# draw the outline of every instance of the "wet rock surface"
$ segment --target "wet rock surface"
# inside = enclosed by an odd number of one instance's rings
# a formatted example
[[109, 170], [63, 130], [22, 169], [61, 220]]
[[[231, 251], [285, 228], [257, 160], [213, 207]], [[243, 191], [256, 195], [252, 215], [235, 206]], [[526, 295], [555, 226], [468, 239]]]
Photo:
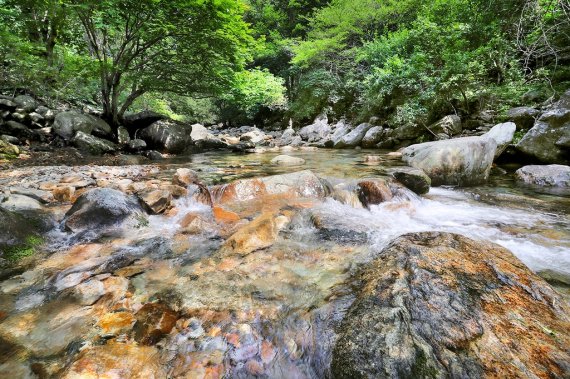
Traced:
[[402, 236], [390, 244], [359, 277], [359, 292], [340, 327], [340, 336], [334, 348], [332, 367], [333, 376], [346, 378], [363, 377], [566, 377], [570, 371], [570, 357], [567, 347], [570, 342], [568, 304], [547, 284], [531, 272], [506, 249], [486, 242], [474, 241], [458, 235], [442, 233], [422, 233]]
[[402, 159], [410, 166], [421, 169], [431, 178], [433, 185], [473, 185], [485, 182], [488, 178], [497, 147], [496, 141], [490, 138], [476, 137], [465, 137], [456, 139], [423, 143], [405, 148], [402, 152]]
[[[485, 193], [488, 188], [460, 189], [432, 188], [429, 194], [418, 197], [390, 176], [391, 168], [401, 171], [399, 154], [376, 152], [367, 163], [365, 158], [371, 152], [271, 147], [268, 137], [249, 154], [200, 153], [183, 160], [166, 156], [161, 163], [125, 166], [70, 166], [23, 167], [0, 171], [0, 186], [5, 196], [23, 196], [31, 199], [59, 223], [78, 200], [95, 189], [118, 191], [120, 199], [110, 196], [111, 204], [134, 201], [137, 209], [103, 217], [117, 223], [101, 224], [86, 211], [81, 219], [86, 230], [100, 232], [91, 236], [62, 229], [55, 223], [37, 233], [43, 238], [32, 258], [13, 263], [9, 271], [0, 269], [0, 376], [21, 377], [33, 373], [47, 377], [240, 377], [332, 377], [331, 360], [342, 322], [360, 288], [355, 281], [386, 243], [404, 232], [423, 230], [459, 230], [514, 244], [513, 250], [536, 272], [549, 272], [560, 284], [568, 271], [564, 253], [570, 246], [563, 212], [565, 199], [525, 194], [515, 185], [495, 192]], [[140, 198], [153, 192], [171, 200], [168, 206], [132, 225], [132, 215], [141, 213]], [[307, 170], [270, 164], [272, 158], [283, 152], [304, 158]], [[512, 174], [504, 172], [491, 180], [514, 180]], [[439, 271], [439, 261], [433, 259], [426, 270]], [[107, 208], [90, 202], [96, 216]], [[540, 260], [525, 252], [531, 250], [541, 252]], [[147, 205], [164, 205], [149, 196]], [[551, 331], [555, 328], [541, 317], [540, 322]], [[31, 219], [25, 216], [22, 231]], [[361, 191], [367, 207], [358, 199]], [[134, 158], [122, 157], [124, 163]]]
[[516, 175], [517, 179], [527, 184], [550, 187], [559, 187], [570, 188], [570, 166], [560, 165], [528, 165], [530, 166], [525, 166], [516, 171]]
[[137, 201], [133, 198], [128, 196], [117, 190], [105, 188], [97, 188], [89, 191], [80, 196], [66, 214], [63, 223], [66, 229], [75, 232], [99, 230], [103, 228], [115, 225], [128, 223], [135, 227], [145, 219], [145, 213]]
[[414, 192], [419, 195], [423, 194], [428, 193], [431, 185], [431, 179], [421, 169], [417, 169], [410, 167], [404, 167], [391, 170], [390, 173], [395, 179]]

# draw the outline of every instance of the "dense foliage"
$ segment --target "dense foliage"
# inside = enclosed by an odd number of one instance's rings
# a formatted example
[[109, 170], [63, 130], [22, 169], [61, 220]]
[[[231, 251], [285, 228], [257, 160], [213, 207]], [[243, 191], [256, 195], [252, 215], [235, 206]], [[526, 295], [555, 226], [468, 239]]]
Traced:
[[540, 89], [543, 101], [570, 78], [570, 2], [566, 0], [507, 0], [495, 2], [484, 0], [177, 0], [88, 0], [0, 0], [0, 90], [4, 92], [28, 92], [49, 102], [87, 103], [100, 108], [108, 120], [118, 126], [125, 112], [143, 109], [159, 111], [177, 119], [189, 121], [269, 124], [286, 122], [291, 117], [298, 126], [325, 111], [335, 118], [345, 117], [358, 121], [377, 116], [389, 124], [426, 124], [447, 113], [469, 114], [488, 107], [498, 111], [515, 104], [529, 89]]

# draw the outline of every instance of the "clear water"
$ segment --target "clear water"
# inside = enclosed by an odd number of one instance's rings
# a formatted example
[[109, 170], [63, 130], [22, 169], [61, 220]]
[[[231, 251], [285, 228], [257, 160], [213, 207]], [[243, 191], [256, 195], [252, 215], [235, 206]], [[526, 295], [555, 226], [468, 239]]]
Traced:
[[[214, 222], [209, 208], [185, 198], [176, 201], [177, 214], [173, 216], [151, 216], [147, 227], [80, 244], [70, 236], [60, 232], [51, 233], [50, 254], [20, 274], [0, 282], [0, 350], [8, 357], [0, 361], [0, 373], [24, 371], [34, 362], [56, 376], [62, 375], [77, 358], [80, 350], [90, 351], [94, 346], [115, 343], [135, 345], [129, 330], [114, 334], [100, 328], [100, 320], [120, 313], [135, 314], [146, 302], [161, 301], [179, 313], [179, 325], [154, 348], [162, 369], [171, 377], [214, 377], [218, 376], [245, 377], [257, 374], [273, 377], [321, 377], [326, 375], [335, 328], [352, 299], [347, 282], [351, 274], [371, 259], [392, 239], [404, 233], [433, 230], [455, 232], [477, 239], [493, 241], [508, 248], [531, 269], [564, 280], [570, 279], [570, 198], [564, 194], [540, 193], [537, 189], [518, 187], [511, 174], [497, 174], [484, 186], [464, 189], [434, 188], [427, 195], [420, 197], [410, 193], [370, 209], [354, 208], [329, 198], [293, 212], [289, 224], [271, 247], [242, 256], [220, 254], [219, 249], [225, 238], [207, 231], [197, 235], [180, 234], [180, 221], [189, 212], [201, 215], [206, 222]], [[306, 159], [303, 167], [275, 167], [268, 162], [282, 151], [247, 155], [215, 152], [182, 157], [163, 162], [158, 177], [170, 178], [177, 167], [189, 167], [198, 171], [207, 184], [225, 183], [242, 178], [258, 177], [308, 169], [336, 184], [353, 182], [357, 178], [383, 176], [386, 169], [401, 164], [398, 158], [379, 151], [342, 151], [321, 150], [285, 152]], [[94, 277], [112, 289], [92, 306], [80, 305], [73, 294], [75, 286]], [[324, 236], [310, 221], [316, 216], [336, 237]], [[380, 155], [380, 161], [368, 164], [362, 159], [369, 154]], [[252, 205], [242, 214], [255, 214], [257, 205]]]

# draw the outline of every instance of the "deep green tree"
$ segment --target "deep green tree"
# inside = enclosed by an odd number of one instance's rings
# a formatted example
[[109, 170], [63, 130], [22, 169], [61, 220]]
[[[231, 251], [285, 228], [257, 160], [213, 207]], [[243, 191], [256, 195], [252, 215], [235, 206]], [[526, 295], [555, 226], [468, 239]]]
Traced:
[[242, 18], [244, 8], [241, 2], [233, 0], [138, 0], [95, 0], [76, 2], [74, 9], [84, 28], [91, 55], [100, 63], [101, 93], [104, 117], [113, 125], [118, 125], [126, 111], [138, 97], [148, 92], [168, 92], [182, 95], [211, 96], [231, 87], [235, 72], [242, 70], [249, 57], [249, 48], [253, 41], [248, 27]]

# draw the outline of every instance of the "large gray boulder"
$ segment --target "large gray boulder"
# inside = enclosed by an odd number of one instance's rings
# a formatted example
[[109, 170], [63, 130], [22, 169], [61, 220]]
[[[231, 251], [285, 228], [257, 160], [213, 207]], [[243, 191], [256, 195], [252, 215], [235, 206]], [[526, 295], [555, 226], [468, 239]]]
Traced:
[[508, 250], [493, 243], [477, 241], [455, 234], [435, 232], [402, 235], [394, 241], [354, 278], [356, 297], [338, 328], [339, 335], [332, 353], [331, 378], [475, 378], [498, 377], [535, 378], [554, 373], [553, 377], [564, 378], [570, 376], [570, 323], [568, 303], [543, 280], [534, 274]]
[[35, 110], [35, 109], [38, 105], [37, 101], [32, 97], [28, 95], [18, 95], [14, 100], [15, 103], [18, 104], [18, 107], [23, 109], [26, 112], [31, 112]]
[[97, 117], [87, 114], [81, 113], [77, 111], [69, 111], [58, 113], [55, 117], [53, 125], [53, 132], [66, 140], [70, 140], [75, 136], [76, 132], [80, 131], [86, 134], [94, 134], [102, 136], [112, 137], [113, 133], [111, 127], [103, 120]]
[[461, 120], [459, 116], [455, 115], [449, 115], [444, 117], [435, 123], [429, 126], [429, 128], [433, 133], [437, 135], [442, 134], [448, 137], [450, 137], [461, 133], [462, 129]]
[[417, 138], [429, 133], [425, 127], [421, 125], [417, 124], [406, 123], [395, 128], [391, 130], [390, 137], [394, 140], [399, 141], [410, 140], [414, 140]]
[[512, 122], [506, 122], [508, 123], [497, 124], [483, 136], [494, 139], [497, 144], [497, 149], [495, 153], [495, 158], [497, 158], [508, 146], [512, 141], [516, 130], [516, 125]]
[[570, 89], [561, 98], [558, 102], [553, 105], [551, 109], [541, 115], [541, 116], [531, 129], [524, 136], [516, 146], [519, 151], [535, 159], [544, 163], [565, 163], [570, 162], [570, 150], [566, 142], [570, 135]]
[[168, 153], [180, 153], [186, 150], [191, 140], [190, 137], [191, 129], [189, 126], [175, 122], [171, 120], [160, 120], [140, 131], [139, 138], [144, 140], [150, 148], [159, 150]]
[[142, 111], [142, 112], [126, 114], [123, 119], [123, 125], [128, 129], [131, 134], [134, 134], [136, 130], [143, 129], [149, 126], [155, 122], [161, 120], [168, 118], [161, 114], [151, 111]]
[[523, 106], [510, 109], [507, 113], [509, 120], [515, 123], [518, 130], [525, 130], [531, 128], [534, 124], [535, 120], [540, 112], [537, 109]]
[[553, 164], [551, 165], [532, 165], [524, 166], [515, 172], [517, 179], [527, 184], [550, 187], [565, 187], [570, 188], [570, 166]]
[[256, 145], [264, 143], [266, 139], [266, 134], [261, 130], [255, 127], [251, 128], [240, 136], [240, 141], [246, 142], [250, 142]]
[[290, 145], [293, 141], [295, 137], [299, 137], [296, 134], [295, 130], [293, 128], [289, 127], [283, 133], [280, 138], [278, 138], [275, 142], [277, 147], [278, 146], [285, 146]]
[[332, 133], [332, 129], [328, 122], [326, 115], [321, 115], [314, 120], [313, 124], [305, 126], [299, 130], [298, 135], [305, 141], [311, 143], [320, 141], [325, 139]]
[[359, 146], [361, 142], [366, 134], [372, 127], [372, 125], [367, 123], [362, 123], [348, 133], [343, 136], [335, 143], [334, 148], [347, 148]]
[[110, 141], [99, 138], [83, 132], [79, 130], [72, 139], [71, 143], [80, 150], [89, 154], [94, 155], [102, 155], [106, 153], [112, 153], [118, 150], [117, 145]]
[[466, 186], [484, 183], [488, 178], [497, 147], [497, 142], [492, 138], [482, 137], [465, 137], [447, 140], [429, 142], [410, 146], [402, 150], [402, 159], [410, 166], [421, 169], [432, 179], [432, 185], [459, 185]]
[[32, 138], [35, 133], [25, 125], [21, 123], [16, 121], [10, 120], [0, 125], [0, 133], [24, 139], [28, 138]]
[[223, 148], [228, 147], [228, 144], [223, 141], [219, 138], [209, 132], [207, 128], [200, 124], [195, 124], [191, 126], [191, 130], [190, 137], [195, 146], [201, 149], [208, 149]]
[[384, 135], [384, 129], [380, 126], [374, 126], [368, 130], [363, 138], [361, 143], [363, 148], [372, 148], [376, 146], [382, 139]]
[[352, 126], [345, 121], [342, 120], [333, 125], [332, 129], [332, 133], [327, 139], [323, 141], [323, 146], [328, 147], [333, 147], [337, 145], [343, 137], [351, 131]]
[[65, 229], [73, 232], [98, 231], [99, 229], [125, 225], [134, 226], [143, 226], [146, 222], [146, 215], [143, 209], [135, 197], [126, 195], [120, 191], [108, 188], [95, 188], [84, 193], [77, 199], [65, 216], [63, 222]]

